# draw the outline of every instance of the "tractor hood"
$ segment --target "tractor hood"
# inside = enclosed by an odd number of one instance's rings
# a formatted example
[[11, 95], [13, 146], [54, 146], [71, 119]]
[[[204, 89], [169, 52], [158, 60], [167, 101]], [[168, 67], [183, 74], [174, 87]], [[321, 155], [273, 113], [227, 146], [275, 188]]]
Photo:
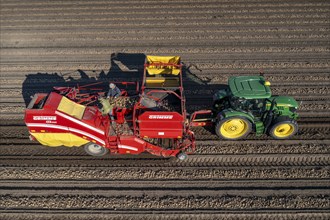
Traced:
[[265, 80], [264, 77], [260, 76], [241, 76], [237, 77], [230, 77], [229, 80], [228, 84], [232, 94], [237, 97], [241, 98], [250, 99], [260, 99], [269, 98], [271, 97], [271, 93], [270, 89]]
[[275, 99], [277, 106], [282, 106], [293, 107], [298, 108], [299, 104], [297, 102], [293, 97], [285, 96], [274, 96], [270, 98], [271, 101]]

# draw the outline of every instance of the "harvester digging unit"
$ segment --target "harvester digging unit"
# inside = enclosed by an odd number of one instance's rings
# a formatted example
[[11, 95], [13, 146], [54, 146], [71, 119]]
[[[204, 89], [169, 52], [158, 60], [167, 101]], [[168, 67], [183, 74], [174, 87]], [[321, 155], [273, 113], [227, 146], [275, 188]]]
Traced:
[[[138, 154], [145, 152], [164, 157], [175, 156], [182, 160], [195, 151], [195, 139], [194, 134], [190, 128], [194, 126], [213, 126], [219, 138], [234, 140], [245, 137], [253, 130], [257, 135], [268, 133], [272, 136], [279, 139], [287, 138], [297, 133], [297, 125], [295, 120], [298, 116], [296, 110], [298, 106], [296, 101], [291, 97], [271, 96], [268, 82], [262, 77], [236, 77], [230, 78], [228, 88], [215, 93], [213, 108], [209, 110], [203, 110], [192, 113], [189, 121], [186, 110], [182, 74], [182, 65], [178, 56], [147, 56], [144, 66], [144, 73], [141, 88], [138, 82], [114, 82], [118, 85], [127, 86], [135, 86], [135, 94], [130, 94], [122, 88], [121, 96], [111, 100], [103, 98], [104, 94], [100, 88], [78, 87], [71, 88], [63, 87], [55, 87], [53, 92], [48, 94], [42, 93], [35, 94], [25, 112], [25, 122], [29, 130], [31, 139], [37, 141], [46, 146], [83, 146], [88, 154], [95, 156], [102, 156], [109, 152], [113, 154]], [[113, 113], [113, 117], [109, 117], [109, 112]]]

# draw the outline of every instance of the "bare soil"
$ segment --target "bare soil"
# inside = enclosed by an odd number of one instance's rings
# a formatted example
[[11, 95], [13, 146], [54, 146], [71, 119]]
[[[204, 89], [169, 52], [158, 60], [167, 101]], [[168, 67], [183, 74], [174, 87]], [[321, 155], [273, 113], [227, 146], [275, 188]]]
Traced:
[[[330, 213], [330, 40], [330, 2], [325, 0], [270, 1], [216, 0], [204, 0], [155, 1], [147, 0], [109, 1], [97, 0], [49, 1], [33, 0], [26, 2], [15, 0], [1, 0], [0, 5], [0, 126], [0, 219], [7, 219], [160, 219], [330, 219]], [[91, 158], [80, 148], [48, 148], [29, 141], [23, 119], [25, 107], [31, 95], [37, 92], [48, 92], [52, 86], [66, 86], [101, 81], [120, 80], [131, 81], [140, 80], [143, 58], [145, 54], [162, 55], [180, 55], [187, 68], [184, 77], [188, 112], [208, 108], [214, 92], [226, 83], [230, 76], [265, 73], [266, 78], [271, 81], [273, 94], [292, 96], [300, 102], [299, 133], [290, 140], [274, 140], [266, 136], [249, 135], [245, 141], [221, 141], [208, 129], [196, 129], [198, 151], [185, 162], [179, 162], [174, 159], [162, 159], [145, 154], [138, 156], [107, 156], [103, 158]]]

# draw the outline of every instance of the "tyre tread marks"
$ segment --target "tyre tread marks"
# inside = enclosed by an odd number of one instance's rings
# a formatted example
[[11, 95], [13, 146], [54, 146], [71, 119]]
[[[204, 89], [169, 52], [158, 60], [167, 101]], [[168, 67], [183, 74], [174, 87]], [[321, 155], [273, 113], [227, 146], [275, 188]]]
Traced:
[[275, 154], [273, 155], [222, 155], [208, 156], [192, 155], [185, 161], [179, 161], [175, 158], [142, 158], [138, 159], [134, 158], [105, 158], [102, 160], [96, 160], [88, 156], [84, 157], [80, 156], [78, 160], [78, 157], [62, 156], [60, 161], [57, 156], [51, 157], [34, 157], [34, 159], [30, 159], [30, 157], [2, 157], [0, 167], [70, 167], [239, 167], [244, 166], [248, 167], [250, 166], [254, 167], [273, 166], [330, 166], [330, 155], [326, 154], [315, 155], [307, 154], [303, 155], [299, 154], [291, 155]]

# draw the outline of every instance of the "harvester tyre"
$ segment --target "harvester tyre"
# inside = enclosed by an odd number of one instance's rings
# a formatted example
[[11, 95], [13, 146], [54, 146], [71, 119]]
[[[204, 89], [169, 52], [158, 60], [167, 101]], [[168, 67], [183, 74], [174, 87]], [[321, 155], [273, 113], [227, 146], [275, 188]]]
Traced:
[[188, 157], [188, 155], [186, 153], [182, 152], [179, 153], [175, 156], [181, 161], [183, 161], [187, 159]]
[[275, 139], [287, 139], [293, 136], [294, 135], [298, 132], [298, 126], [296, 121], [295, 120], [291, 120], [287, 118], [283, 118], [283, 119], [276, 120], [270, 128], [269, 131], [269, 135]]
[[106, 155], [109, 151], [108, 149], [94, 143], [87, 143], [84, 147], [85, 150], [87, 154], [91, 155], [92, 156], [102, 156]]
[[252, 131], [252, 126], [250, 121], [244, 117], [236, 116], [237, 117], [232, 117], [226, 118], [220, 121], [216, 124], [215, 130], [217, 135], [222, 139], [232, 140], [236, 140], [244, 138]]

